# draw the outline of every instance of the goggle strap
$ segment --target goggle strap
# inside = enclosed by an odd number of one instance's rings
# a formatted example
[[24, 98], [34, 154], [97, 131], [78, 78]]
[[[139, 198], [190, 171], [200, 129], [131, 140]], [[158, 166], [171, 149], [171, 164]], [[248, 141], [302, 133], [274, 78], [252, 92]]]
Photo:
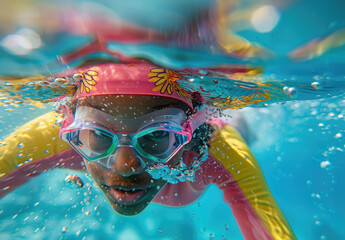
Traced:
[[189, 124], [191, 128], [192, 132], [192, 133], [199, 127], [207, 121], [206, 115], [207, 107], [205, 107], [193, 115], [191, 119], [187, 120], [186, 124]]

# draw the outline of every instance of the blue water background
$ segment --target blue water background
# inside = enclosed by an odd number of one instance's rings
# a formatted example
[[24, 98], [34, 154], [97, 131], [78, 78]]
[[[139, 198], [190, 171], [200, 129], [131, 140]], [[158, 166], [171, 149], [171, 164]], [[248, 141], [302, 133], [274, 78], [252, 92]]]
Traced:
[[[286, 57], [287, 52], [317, 37], [324, 36], [345, 26], [343, 13], [345, 8], [343, 1], [314, 1], [308, 0], [295, 3], [284, 12], [277, 27], [269, 33], [260, 34], [252, 30], [247, 30], [239, 33], [249, 39], [254, 40], [278, 53], [279, 58], [265, 63], [266, 73], [279, 75], [288, 80], [295, 79], [294, 83], [312, 81], [315, 75], [329, 77], [325, 94], [317, 100], [290, 101], [285, 104], [273, 104], [265, 108], [250, 108], [242, 110], [256, 139], [251, 147], [261, 166], [270, 189], [289, 222], [298, 239], [305, 240], [340, 240], [345, 239], [345, 209], [343, 205], [345, 201], [344, 185], [345, 153], [345, 132], [345, 102], [343, 93], [344, 75], [344, 47], [339, 48], [316, 59], [297, 63], [289, 61]], [[222, 200], [222, 193], [212, 185], [199, 200], [191, 205], [183, 208], [170, 208], [152, 204], [142, 213], [135, 217], [122, 217], [115, 213], [90, 178], [83, 173], [61, 170], [53, 170], [43, 174], [1, 199], [0, 204], [0, 239], [134, 239], [243, 239], [227, 205]], [[6, 53], [2, 51], [0, 61], [2, 74], [11, 73], [19, 67], [30, 73], [46, 71], [41, 65], [42, 61], [50, 61], [60, 54], [88, 42], [91, 39], [65, 35], [54, 41], [54, 51], [49, 45], [39, 50], [46, 54], [37, 54], [37, 58], [24, 58], [20, 61], [10, 61]], [[51, 105], [45, 105], [45, 109], [22, 107], [9, 112], [0, 107], [0, 136], [5, 136], [24, 123], [50, 109]], [[113, 3], [124, 16], [142, 23], [146, 18], [148, 26], [158, 24], [141, 15], [136, 15], [120, 0]], [[85, 184], [89, 183], [92, 188], [70, 189], [64, 183], [65, 176], [72, 173], [79, 175]], [[181, 64], [175, 60], [163, 64]], [[149, 5], [143, 4], [142, 8], [150, 9]], [[182, 11], [187, 8], [181, 7], [174, 11]], [[158, 1], [149, 1], [153, 6]], [[329, 166], [322, 167], [326, 160]], [[306, 89], [296, 89], [301, 93]], [[302, 94], [297, 97], [306, 98]], [[237, 115], [233, 111], [229, 115]]]
[[[329, 239], [340, 240], [344, 238], [344, 206], [345, 195], [342, 190], [345, 183], [344, 171], [344, 129], [345, 101], [340, 97], [321, 101], [290, 102], [284, 105], [275, 104], [267, 108], [241, 110], [256, 136], [252, 149], [260, 164], [272, 193], [291, 225], [298, 239]], [[54, 170], [43, 174], [1, 199], [1, 223], [0, 232], [1, 239], [19, 239], [28, 237], [35, 239], [98, 239], [210, 239], [222, 239], [222, 235], [227, 239], [243, 239], [227, 205], [222, 200], [222, 193], [214, 186], [210, 187], [201, 199], [189, 206], [181, 208], [171, 208], [152, 204], [141, 214], [135, 217], [121, 217], [113, 211], [100, 191], [94, 185], [92, 180], [83, 173], [61, 170]], [[71, 189], [64, 184], [64, 177], [73, 172], [83, 179], [84, 183], [92, 186], [91, 190], [87, 190], [87, 186], [81, 189]], [[7, 113], [1, 112], [10, 118], [26, 115], [21, 111]], [[330, 165], [324, 168], [320, 165], [322, 161], [329, 161]], [[67, 231], [63, 233], [62, 227], [67, 227]], [[336, 133], [342, 133], [342, 137], [337, 137]], [[229, 115], [238, 114], [230, 111]]]

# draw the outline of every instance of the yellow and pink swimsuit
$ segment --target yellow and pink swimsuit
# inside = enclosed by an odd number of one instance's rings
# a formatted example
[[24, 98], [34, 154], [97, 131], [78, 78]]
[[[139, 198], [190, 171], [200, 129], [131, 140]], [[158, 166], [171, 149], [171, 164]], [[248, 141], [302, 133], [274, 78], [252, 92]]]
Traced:
[[[209, 151], [210, 155], [207, 161], [201, 165], [201, 169], [196, 172], [196, 181], [173, 184], [166, 184], [154, 199], [155, 203], [163, 204], [169, 206], [184, 206], [193, 202], [200, 197], [209, 184], [215, 183], [223, 193], [225, 202], [228, 203], [245, 239], [253, 239], [263, 240], [274, 239], [285, 240], [296, 239], [293, 232], [267, 187], [265, 180], [257, 161], [244, 141], [234, 128], [224, 121], [219, 119], [213, 119], [209, 122], [216, 129], [209, 142], [210, 146]], [[52, 112], [35, 119], [21, 127], [5, 139], [0, 147], [0, 196], [0, 198], [39, 174], [53, 168], [66, 168], [78, 170], [85, 170], [82, 157], [77, 154], [68, 144], [59, 139], [59, 127], [55, 126], [56, 114]], [[184, 162], [188, 165], [198, 153], [186, 150], [183, 154]], [[177, 192], [178, 197], [174, 196]]]

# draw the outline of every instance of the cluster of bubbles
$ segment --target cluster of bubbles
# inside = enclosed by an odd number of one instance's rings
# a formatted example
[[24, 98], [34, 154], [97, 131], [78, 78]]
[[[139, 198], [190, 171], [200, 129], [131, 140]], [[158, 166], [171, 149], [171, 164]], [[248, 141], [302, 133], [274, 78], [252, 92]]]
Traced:
[[0, 106], [3, 106], [5, 109], [5, 111], [9, 112], [13, 111], [13, 108], [18, 108], [20, 104], [21, 105], [24, 104], [24, 101], [11, 98], [7, 96], [1, 96], [0, 94]]
[[293, 87], [289, 87], [285, 86], [283, 89], [283, 92], [287, 95], [292, 98], [296, 96], [296, 89]]
[[206, 141], [203, 146], [200, 147], [199, 151], [200, 155], [194, 159], [194, 162], [189, 167], [184, 163], [181, 157], [177, 166], [171, 167], [163, 163], [157, 163], [148, 167], [146, 170], [151, 176], [154, 179], [158, 179], [160, 178], [172, 184], [176, 184], [182, 182], [188, 181], [193, 182], [195, 181], [195, 172], [200, 169], [201, 164], [208, 159], [208, 147]]
[[68, 94], [74, 90], [77, 84], [83, 79], [83, 75], [80, 73], [76, 73], [71, 76], [61, 77], [56, 77], [51, 79], [48, 77], [35, 81], [30, 81], [23, 84], [14, 83], [8, 81], [4, 83], [0, 93], [0, 106], [3, 106], [7, 112], [13, 111], [13, 108], [17, 108], [20, 106], [40, 106], [40, 103], [47, 103], [53, 101], [57, 97]]
[[73, 87], [77, 85], [83, 77], [81, 73], [76, 73], [69, 77], [56, 77], [51, 81], [45, 80], [41, 80], [32, 82], [28, 82], [26, 85], [30, 87], [38, 88], [42, 87], [51, 88], [55, 88], [59, 87], [64, 88]]

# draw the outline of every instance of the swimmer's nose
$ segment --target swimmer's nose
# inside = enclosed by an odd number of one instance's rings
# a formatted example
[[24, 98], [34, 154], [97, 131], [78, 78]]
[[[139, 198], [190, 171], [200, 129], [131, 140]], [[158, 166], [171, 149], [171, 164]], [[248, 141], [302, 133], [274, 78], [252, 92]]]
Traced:
[[127, 177], [132, 175], [139, 174], [145, 171], [145, 164], [136, 154], [134, 149], [130, 147], [120, 147], [115, 150], [115, 151], [110, 157], [109, 155], [107, 166], [108, 164], [108, 168], [112, 169], [113, 172], [121, 175]]

